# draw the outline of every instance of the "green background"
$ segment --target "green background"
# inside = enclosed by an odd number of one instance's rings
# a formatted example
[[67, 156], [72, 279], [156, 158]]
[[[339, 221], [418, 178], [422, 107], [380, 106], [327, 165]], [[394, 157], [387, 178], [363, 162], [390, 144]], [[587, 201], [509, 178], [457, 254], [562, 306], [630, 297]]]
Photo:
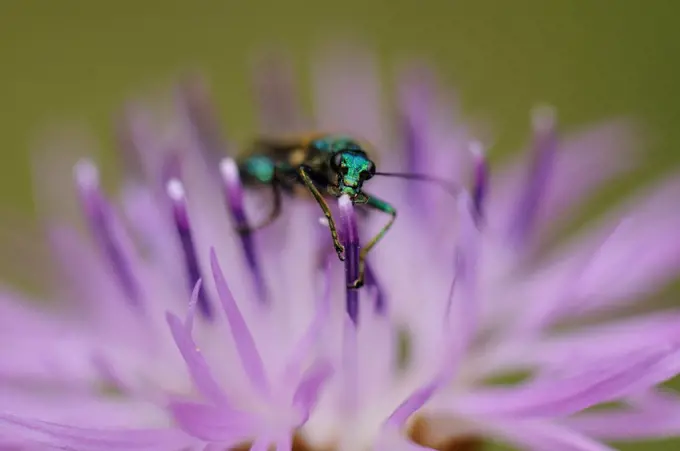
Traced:
[[[383, 61], [390, 64], [414, 55], [434, 62], [443, 80], [459, 90], [465, 112], [491, 122], [499, 149], [517, 149], [527, 137], [529, 109], [538, 102], [549, 102], [558, 108], [561, 122], [569, 126], [622, 114], [635, 115], [644, 120], [652, 133], [654, 143], [647, 149], [650, 174], [680, 160], [679, 144], [680, 94], [680, 2], [669, 0], [525, 0], [463, 1], [343, 0], [335, 2], [298, 0], [240, 1], [27, 1], [0, 0], [0, 121], [1, 126], [0, 202], [4, 211], [31, 211], [30, 144], [38, 133], [56, 119], [81, 118], [99, 134], [105, 147], [111, 148], [112, 118], [128, 95], [169, 80], [185, 68], [200, 68], [211, 78], [224, 120], [236, 138], [245, 138], [254, 124], [247, 85], [252, 52], [274, 43], [291, 50], [301, 74], [318, 42], [345, 34], [363, 37], [377, 48]], [[678, 449], [680, 442], [669, 442], [639, 449]]]

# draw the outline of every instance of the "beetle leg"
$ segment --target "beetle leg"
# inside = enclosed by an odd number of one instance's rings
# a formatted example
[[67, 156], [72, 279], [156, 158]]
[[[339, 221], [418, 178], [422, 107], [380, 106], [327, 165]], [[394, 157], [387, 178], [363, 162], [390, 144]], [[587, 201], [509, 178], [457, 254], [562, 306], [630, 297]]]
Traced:
[[300, 166], [298, 172], [302, 180], [313, 196], [323, 211], [327, 219], [331, 235], [336, 252], [340, 260], [344, 262], [344, 247], [340, 242], [338, 237], [336, 225], [330, 209], [322, 194], [318, 190], [309, 176], [307, 170], [304, 166]]
[[396, 209], [388, 203], [374, 196], [368, 196], [367, 202], [365, 203], [366, 207], [374, 209], [391, 215], [390, 219], [383, 227], [360, 251], [359, 258], [358, 278], [348, 288], [358, 288], [363, 286], [365, 277], [366, 264], [365, 262], [367, 255], [372, 249], [384, 236], [393, 224], [396, 219], [397, 213]]

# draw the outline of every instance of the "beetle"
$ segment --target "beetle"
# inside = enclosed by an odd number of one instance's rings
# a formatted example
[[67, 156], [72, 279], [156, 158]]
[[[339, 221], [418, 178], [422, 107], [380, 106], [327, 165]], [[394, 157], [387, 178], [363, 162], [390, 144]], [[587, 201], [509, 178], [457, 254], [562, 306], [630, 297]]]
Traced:
[[396, 220], [397, 211], [390, 203], [364, 191], [364, 183], [378, 175], [436, 182], [448, 188], [457, 191], [444, 181], [425, 175], [405, 173], [393, 173], [377, 172], [369, 145], [351, 136], [329, 133], [317, 133], [285, 139], [260, 138], [254, 141], [250, 149], [236, 161], [243, 185], [270, 185], [273, 195], [273, 209], [260, 224], [239, 226], [237, 230], [242, 234], [251, 233], [272, 223], [281, 213], [283, 191], [295, 194], [310, 193], [322, 210], [326, 218], [336, 252], [340, 260], [344, 260], [344, 247], [339, 239], [336, 224], [326, 199], [348, 195], [353, 203], [390, 215], [389, 220], [381, 229], [360, 251], [358, 277], [348, 288], [358, 288], [364, 285], [366, 256], [385, 235]]

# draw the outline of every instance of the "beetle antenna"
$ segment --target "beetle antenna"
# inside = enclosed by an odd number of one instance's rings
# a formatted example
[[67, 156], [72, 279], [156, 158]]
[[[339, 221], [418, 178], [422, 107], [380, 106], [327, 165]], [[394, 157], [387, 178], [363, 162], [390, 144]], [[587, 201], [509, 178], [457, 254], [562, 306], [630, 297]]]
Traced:
[[460, 186], [452, 182], [429, 175], [425, 174], [407, 173], [383, 172], [376, 172], [375, 176], [381, 176], [399, 178], [418, 181], [429, 182], [438, 185], [447, 191], [455, 197], [457, 197], [461, 190]]

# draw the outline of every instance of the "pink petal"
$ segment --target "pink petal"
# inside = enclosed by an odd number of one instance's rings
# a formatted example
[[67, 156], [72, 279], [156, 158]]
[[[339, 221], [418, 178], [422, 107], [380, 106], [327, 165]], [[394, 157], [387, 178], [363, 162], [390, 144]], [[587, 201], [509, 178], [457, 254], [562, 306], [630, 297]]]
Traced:
[[357, 365], [359, 385], [359, 398], [364, 403], [369, 404], [381, 401], [394, 387], [393, 382], [397, 365], [398, 347], [394, 318], [381, 311], [376, 311], [375, 304], [372, 299], [365, 297], [360, 303], [359, 315], [360, 321], [357, 331]]
[[284, 385], [288, 386], [294, 384], [300, 375], [304, 361], [311, 353], [313, 348], [318, 342], [327, 324], [329, 317], [331, 304], [330, 303], [331, 288], [332, 280], [331, 265], [326, 265], [324, 276], [324, 287], [322, 297], [317, 304], [315, 314], [306, 331], [293, 348], [292, 354], [283, 372], [282, 380]]
[[[668, 350], [652, 349], [621, 356], [617, 360], [596, 364], [571, 376], [564, 378], [539, 378], [516, 387], [486, 388], [464, 395], [460, 395], [449, 401], [456, 411], [469, 415], [481, 415], [499, 417], [519, 417], [561, 416], [571, 414], [600, 403], [607, 402], [648, 388], [673, 377], [680, 369], [680, 355]], [[437, 402], [440, 406], [447, 403], [440, 396]]]
[[201, 289], [202, 281], [201, 279], [198, 279], [192, 291], [188, 311], [185, 319], [184, 326], [188, 334], [192, 333], [195, 312], [198, 301], [198, 297]]
[[194, 445], [195, 441], [177, 429], [106, 429], [82, 428], [32, 419], [23, 418], [7, 413], [0, 413], [0, 432], [4, 429], [10, 430], [29, 441], [48, 446], [52, 449], [76, 449], [80, 451], [109, 451], [113, 450], [164, 451], [170, 449], [178, 449]]
[[326, 382], [329, 380], [333, 373], [333, 368], [328, 362], [321, 362], [313, 366], [303, 375], [302, 379], [298, 385], [295, 393], [293, 397], [293, 405], [301, 409], [303, 413], [304, 420], [305, 422], [314, 407], [319, 397], [321, 390]]
[[276, 451], [291, 451], [293, 447], [292, 438], [289, 434], [279, 439], [276, 445]]
[[433, 451], [433, 449], [428, 447], [424, 447], [416, 444], [403, 437], [398, 429], [391, 426], [387, 426], [382, 430], [375, 446], [375, 451], [419, 451], [428, 450]]
[[590, 266], [602, 253], [607, 251], [607, 247], [628, 223], [624, 220], [616, 225], [609, 233], [604, 235], [601, 241], [587, 254], [565, 272], [566, 277], [560, 274], [564, 279], [561, 287], [557, 287], [550, 281], [539, 285], [549, 286], [549, 291], [545, 293], [534, 293], [535, 297], [529, 308], [520, 316], [518, 321], [513, 326], [513, 333], [532, 336], [541, 331], [556, 321], [566, 306], [573, 302], [573, 298], [576, 296], [582, 282], [582, 278], [587, 277]]
[[37, 305], [34, 301], [23, 298], [8, 291], [2, 291], [0, 295], [0, 340], [3, 344], [0, 361], [0, 379], [9, 380], [21, 380], [26, 383], [30, 381], [49, 381], [53, 383], [62, 383], [70, 386], [91, 384], [98, 375], [91, 361], [93, 346], [92, 338], [97, 338], [87, 330], [83, 330], [87, 325], [65, 315], [61, 312]]
[[476, 293], [478, 254], [478, 238], [479, 232], [474, 220], [471, 199], [465, 195], [459, 200], [459, 207], [461, 244], [458, 249], [456, 279], [453, 288], [459, 288], [460, 292], [453, 294], [445, 313], [447, 321], [444, 325], [446, 341], [443, 354], [451, 357], [444, 359], [437, 374], [432, 381], [419, 388], [404, 401], [390, 416], [387, 423], [398, 428], [402, 427], [411, 416], [431, 399], [434, 393], [453, 376], [455, 370], [474, 335], [477, 313], [477, 298]]
[[232, 335], [244, 369], [258, 391], [266, 396], [269, 394], [269, 384], [264, 365], [256, 346], [255, 342], [245, 321], [227, 284], [216, 257], [215, 250], [211, 249], [210, 255], [211, 265], [218, 294], [230, 326]]
[[257, 418], [251, 414], [219, 406], [215, 406], [185, 401], [172, 401], [168, 406], [174, 418], [182, 429], [191, 435], [206, 441], [223, 443], [226, 448], [250, 439], [254, 438], [261, 423]]
[[23, 418], [38, 418], [42, 420], [63, 424], [72, 424], [89, 428], [101, 427], [124, 428], [137, 427], [141, 424], [154, 423], [168, 421], [165, 413], [154, 404], [140, 398], [134, 399], [123, 396], [106, 398], [93, 391], [91, 385], [83, 385], [79, 387], [64, 386], [55, 384], [51, 386], [47, 384], [26, 384], [25, 387], [7, 384], [0, 386], [0, 400], [2, 400], [2, 410]]
[[[635, 131], [630, 123], [624, 120], [615, 120], [566, 137], [559, 144], [551, 177], [544, 188], [546, 192], [541, 202], [540, 215], [537, 219], [537, 226], [544, 228], [553, 224], [559, 224], [558, 220], [578, 205], [597, 188], [625, 170], [631, 168], [633, 163], [632, 155], [638, 145]], [[489, 199], [490, 203], [488, 211], [492, 215], [491, 220], [495, 225], [509, 218], [524, 181], [527, 168], [526, 161], [521, 161], [511, 166], [494, 178], [495, 181]]]
[[250, 449], [250, 451], [268, 451], [269, 446], [271, 442], [270, 438], [265, 436], [266, 437], [258, 437], [253, 443]]
[[637, 316], [630, 319], [620, 320], [580, 329], [574, 332], [559, 335], [538, 341], [535, 345], [525, 348], [521, 355], [507, 356], [518, 362], [525, 361], [533, 364], [554, 367], [564, 366], [564, 362], [588, 361], [592, 362], [616, 355], [623, 355], [647, 348], [662, 347], [670, 343], [680, 343], [680, 311], [669, 311]]
[[40, 335], [44, 334], [45, 338], [54, 338], [56, 335], [64, 333], [68, 327], [62, 324], [70, 318], [61, 317], [59, 321], [54, 321], [55, 316], [63, 315], [56, 309], [37, 304], [35, 300], [26, 298], [26, 297], [4, 286], [0, 285], [0, 332], [4, 337], [8, 337], [13, 334], [21, 334], [25, 335], [26, 331]]
[[562, 423], [575, 430], [602, 440], [614, 441], [631, 440], [649, 440], [676, 436], [680, 435], [680, 400], [676, 395], [655, 393], [631, 401], [633, 406], [614, 411], [594, 412], [583, 413], [564, 419]]
[[468, 195], [462, 195], [458, 203], [459, 223], [459, 243], [456, 255], [456, 274], [455, 291], [452, 304], [447, 314], [449, 319], [448, 332], [451, 336], [450, 340], [454, 350], [453, 365], [462, 360], [476, 331], [478, 314], [477, 281], [480, 233], [473, 217], [474, 212], [472, 202]]
[[500, 423], [495, 422], [488, 424], [488, 429], [492, 433], [526, 449], [538, 451], [615, 451], [614, 449], [569, 429], [543, 421], [509, 421]]
[[358, 357], [357, 330], [354, 323], [348, 315], [344, 315], [343, 329], [342, 354], [342, 363], [340, 375], [341, 387], [339, 404], [344, 411], [349, 412], [354, 412], [358, 406], [359, 399], [358, 398], [359, 383], [358, 376]]
[[175, 342], [183, 357], [196, 387], [202, 393], [205, 398], [220, 404], [229, 405], [230, 403], [226, 395], [212, 375], [211, 371], [200, 350], [194, 341], [190, 333], [175, 315], [167, 313], [166, 318]]
[[58, 265], [58, 274], [66, 280], [65, 287], [61, 288], [66, 291], [60, 294], [75, 303], [71, 306], [80, 318], [85, 314], [95, 326], [107, 331], [112, 329], [111, 324], [116, 324], [117, 328], [124, 327], [128, 332], [124, 338], [135, 340], [139, 337], [144, 337], [136, 323], [139, 318], [139, 312], [131, 308], [122, 291], [119, 284], [111, 274], [107, 264], [73, 227], [51, 225], [48, 230], [50, 243]]
[[441, 386], [442, 381], [438, 379], [418, 389], [396, 408], [387, 420], [387, 424], [394, 427], [399, 428], [403, 427], [410, 417], [424, 405]]
[[588, 413], [564, 420], [565, 425], [590, 436], [609, 441], [648, 440], [676, 437], [680, 434], [680, 405], [675, 407], [675, 411], [667, 412], [647, 411]]
[[[468, 236], [468, 241], [461, 253], [464, 263], [471, 266], [460, 271], [457, 275], [457, 281], [464, 287], [462, 299], [452, 305], [447, 315], [455, 321], [453, 326], [447, 324], [444, 350], [442, 354], [455, 357], [443, 359], [438, 372], [432, 380], [415, 391], [391, 414], [387, 421], [388, 425], [398, 428], [402, 427], [414, 413], [424, 406], [443, 385], [450, 381], [461, 358], [468, 341], [472, 337], [470, 325], [464, 324], [467, 313], [473, 316], [474, 303], [476, 299], [474, 295], [476, 256], [476, 245], [469, 242], [476, 243], [476, 237]], [[463, 213], [471, 218], [462, 220], [470, 223], [461, 225], [463, 229], [472, 227], [476, 229], [470, 215], [470, 209]], [[465, 202], [465, 206], [470, 206], [469, 202]], [[463, 344], [459, 344], [462, 339]]]
[[164, 196], [160, 197], [163, 202], [159, 202], [159, 196], [154, 192], [152, 187], [143, 185], [138, 182], [129, 182], [123, 186], [123, 191], [120, 196], [124, 214], [135, 236], [153, 261], [178, 279], [172, 282], [178, 287], [185, 288], [181, 277], [184, 273], [184, 269], [180, 250], [177, 244], [176, 232], [171, 224], [167, 219], [167, 200]]
[[[552, 320], [583, 315], [593, 311], [622, 306], [661, 289], [663, 285], [680, 272], [680, 240], [677, 236], [677, 231], [680, 227], [680, 213], [671, 207], [680, 193], [680, 184], [674, 176], [654, 187], [653, 194], [635, 200], [603, 220], [600, 227], [586, 237], [577, 237], [565, 246], [567, 252], [559, 256], [553, 271], [547, 278], [537, 278], [539, 290], [535, 294], [535, 303], [540, 303], [546, 297], [563, 297], [558, 294], [569, 281], [573, 284], [569, 298], [560, 304], [560, 310], [553, 316]], [[587, 265], [574, 281], [574, 268], [580, 265]], [[626, 221], [618, 227], [623, 217]]]

